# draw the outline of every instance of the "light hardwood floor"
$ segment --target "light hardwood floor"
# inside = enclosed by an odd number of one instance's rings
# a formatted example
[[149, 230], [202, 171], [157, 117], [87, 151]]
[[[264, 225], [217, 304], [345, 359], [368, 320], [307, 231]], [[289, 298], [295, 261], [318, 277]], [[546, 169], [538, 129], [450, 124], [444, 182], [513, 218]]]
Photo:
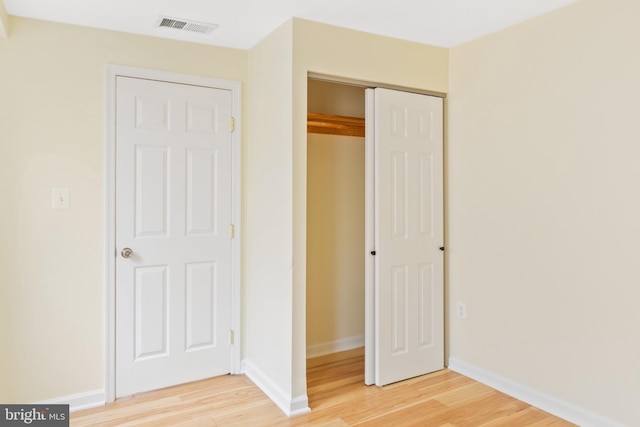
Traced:
[[308, 360], [308, 396], [312, 413], [288, 419], [246, 376], [224, 376], [125, 398], [103, 407], [72, 413], [71, 426], [282, 426], [294, 427], [311, 425], [327, 427], [350, 426], [421, 426], [466, 427], [573, 426], [567, 422], [452, 371], [446, 370], [379, 388], [364, 386], [364, 361], [362, 348]]

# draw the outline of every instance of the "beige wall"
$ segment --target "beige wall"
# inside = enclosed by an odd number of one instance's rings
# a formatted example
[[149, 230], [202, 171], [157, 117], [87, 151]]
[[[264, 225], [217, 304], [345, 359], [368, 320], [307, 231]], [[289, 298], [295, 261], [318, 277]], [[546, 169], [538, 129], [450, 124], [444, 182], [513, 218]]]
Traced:
[[[350, 339], [356, 342], [364, 337], [364, 138], [316, 134], [308, 134], [308, 179], [307, 248], [306, 343], [308, 347], [323, 345], [328, 346], [337, 345], [336, 341]], [[319, 347], [319, 352], [325, 347]]]
[[251, 365], [272, 382], [279, 391], [282, 399], [287, 400], [291, 397], [292, 297], [291, 291], [293, 262], [292, 245], [292, 149], [291, 145], [292, 89], [292, 23], [289, 21], [249, 51], [249, 96], [251, 100], [248, 113], [249, 129], [248, 159], [246, 173], [246, 186], [247, 196], [245, 229], [247, 242], [245, 270], [247, 285], [247, 358]]
[[[307, 157], [307, 229], [306, 342], [309, 356], [309, 347], [324, 351], [337, 341], [348, 339], [362, 340], [364, 335], [364, 169], [365, 163], [364, 137], [317, 134], [307, 134]], [[309, 79], [308, 86], [308, 112], [365, 117], [365, 88]]]
[[307, 136], [306, 129], [307, 77], [310, 72], [370, 82], [390, 84], [443, 93], [448, 92], [448, 50], [335, 27], [299, 19], [293, 19], [293, 138], [291, 142], [293, 147], [293, 241], [294, 265], [292, 291], [293, 297], [293, 396], [306, 395], [306, 287], [307, 267], [306, 263], [307, 197]]
[[[0, 194], [3, 209], [0, 215], [0, 339], [2, 343], [0, 354], [0, 401], [7, 403], [40, 401], [103, 388], [104, 320], [103, 238], [104, 86], [105, 64], [116, 64], [242, 81], [246, 83], [247, 52], [206, 46], [12, 17], [10, 39], [0, 39], [0, 140], [2, 147], [0, 166]], [[51, 190], [53, 186], [70, 188], [70, 210], [51, 210]]]
[[354, 85], [321, 80], [311, 78], [308, 79], [307, 110], [314, 113], [331, 114], [363, 118], [365, 117], [365, 87]]
[[640, 425], [640, 310], [636, 309], [640, 296], [640, 190], [640, 124], [637, 104], [640, 97], [640, 57], [635, 46], [640, 38], [640, 3], [634, 0], [583, 0], [568, 7], [498, 33], [452, 49], [449, 106], [449, 239], [451, 311], [457, 299], [467, 303], [468, 320], [451, 319], [451, 356], [561, 400], [628, 425]]

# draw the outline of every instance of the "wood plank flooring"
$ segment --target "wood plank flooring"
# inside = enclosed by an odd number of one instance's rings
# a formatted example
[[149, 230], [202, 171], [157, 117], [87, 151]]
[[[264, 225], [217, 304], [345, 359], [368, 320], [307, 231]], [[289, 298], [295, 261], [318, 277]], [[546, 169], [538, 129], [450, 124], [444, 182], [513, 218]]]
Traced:
[[454, 372], [447, 370], [397, 383], [381, 388], [364, 386], [364, 358], [362, 348], [308, 360], [308, 396], [312, 413], [288, 419], [246, 376], [224, 376], [120, 399], [110, 405], [72, 413], [71, 426], [188, 426], [192, 427], [237, 426], [282, 426], [286, 427], [313, 426], [331, 427], [358, 426], [495, 427], [499, 426], [512, 427], [574, 426], [569, 423]]

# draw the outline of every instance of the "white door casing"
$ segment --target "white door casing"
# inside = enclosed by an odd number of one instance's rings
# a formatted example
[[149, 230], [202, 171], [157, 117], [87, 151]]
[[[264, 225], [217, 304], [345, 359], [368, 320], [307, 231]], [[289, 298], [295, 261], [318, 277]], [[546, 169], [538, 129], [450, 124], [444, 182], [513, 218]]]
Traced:
[[[443, 244], [443, 107], [441, 98], [377, 88], [368, 94], [368, 105], [374, 109], [374, 185], [373, 202], [369, 198], [368, 206], [374, 206], [374, 265], [375, 333], [373, 337], [375, 352], [367, 358], [374, 357], [375, 384], [381, 386], [438, 370], [444, 368], [444, 297], [443, 254], [440, 248]], [[370, 368], [365, 382], [371, 383]]]
[[[108, 323], [107, 400], [141, 391], [238, 371], [229, 338], [230, 331], [237, 322], [237, 267], [234, 263], [235, 248], [229, 234], [229, 225], [237, 218], [238, 208], [232, 193], [240, 186], [232, 181], [239, 156], [233, 148], [230, 124], [235, 96], [232, 90], [130, 78], [111, 75], [116, 84], [113, 126], [115, 181], [112, 197], [115, 205], [111, 226], [117, 231], [111, 240], [117, 250], [109, 264], [114, 267], [113, 283], [107, 282], [109, 309], [115, 309], [115, 316]], [[126, 246], [134, 251], [131, 257], [123, 258], [120, 253]]]

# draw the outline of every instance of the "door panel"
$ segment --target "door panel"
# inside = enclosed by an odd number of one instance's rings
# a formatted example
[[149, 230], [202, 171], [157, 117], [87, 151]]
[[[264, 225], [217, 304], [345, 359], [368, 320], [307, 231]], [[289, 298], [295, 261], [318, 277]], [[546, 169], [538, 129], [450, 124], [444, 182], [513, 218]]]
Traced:
[[135, 360], [139, 361], [145, 358], [167, 354], [168, 330], [168, 299], [167, 266], [159, 266], [155, 267], [144, 267], [135, 269], [134, 287], [135, 291], [134, 315], [135, 323]]
[[186, 350], [192, 350], [209, 346], [215, 346], [217, 337], [215, 333], [216, 315], [216, 310], [215, 299], [217, 287], [216, 278], [216, 262], [209, 262], [207, 263], [193, 263], [187, 265], [186, 285], [187, 299], [186, 313], [187, 325], [186, 333], [187, 341]]
[[[229, 341], [231, 297], [231, 241], [225, 230], [231, 222], [231, 91], [219, 89], [123, 77], [117, 77], [116, 106], [116, 396], [121, 396], [228, 373], [231, 366], [231, 349]], [[125, 247], [133, 249], [132, 256], [125, 258], [119, 254]]]
[[419, 347], [422, 348], [434, 346], [434, 329], [437, 323], [429, 313], [436, 313], [435, 300], [434, 272], [433, 263], [426, 263], [418, 266], [419, 270], [420, 290], [420, 336]]
[[167, 216], [169, 208], [167, 195], [168, 163], [168, 147], [148, 146], [137, 146], [135, 153], [135, 182], [134, 186], [135, 192], [134, 196], [136, 205], [133, 215], [135, 216], [135, 233], [137, 237], [155, 237], [167, 236]]
[[408, 343], [409, 321], [408, 316], [409, 296], [408, 267], [405, 265], [399, 265], [391, 267], [391, 304], [390, 329], [392, 334], [391, 341], [392, 346], [390, 350], [392, 355], [400, 355], [408, 352]]
[[200, 234], [216, 234], [217, 216], [216, 218], [217, 205], [217, 184], [216, 179], [218, 172], [218, 153], [213, 150], [188, 150], [187, 155], [187, 232], [189, 235]]
[[442, 102], [440, 98], [376, 88], [373, 95], [374, 127], [375, 189], [374, 193], [375, 289], [375, 383], [380, 386], [444, 368], [443, 267], [443, 254], [438, 248], [443, 245]]

